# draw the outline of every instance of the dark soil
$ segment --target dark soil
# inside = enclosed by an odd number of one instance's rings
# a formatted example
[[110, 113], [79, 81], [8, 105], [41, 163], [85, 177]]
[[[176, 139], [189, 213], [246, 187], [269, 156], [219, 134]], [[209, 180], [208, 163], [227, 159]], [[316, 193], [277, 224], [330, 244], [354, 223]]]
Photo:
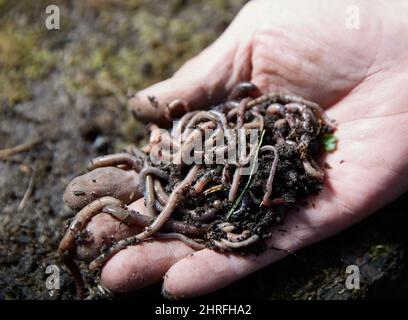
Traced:
[[[305, 157], [315, 158], [323, 149], [322, 137], [332, 131], [324, 122], [317, 112], [315, 117], [320, 120], [313, 130], [306, 132], [301, 121], [302, 117], [301, 112], [295, 112], [290, 115], [298, 120], [298, 124], [290, 131], [287, 123], [283, 135], [291, 144], [283, 141], [281, 129], [277, 129], [274, 125], [277, 121], [283, 120], [283, 115], [265, 116], [265, 133], [258, 142], [258, 147], [267, 146], [274, 146], [278, 154], [278, 163], [273, 182], [273, 191], [269, 198], [278, 201], [270, 205], [260, 204], [266, 189], [267, 182], [275, 156], [271, 153], [256, 153], [254, 157], [258, 157], [258, 168], [253, 175], [243, 175], [241, 180], [236, 199], [231, 202], [227, 201], [231, 182], [222, 182], [222, 172], [225, 164], [205, 164], [197, 180], [211, 172], [211, 179], [206, 185], [204, 189], [209, 190], [221, 185], [224, 187], [207, 195], [205, 191], [195, 194], [192, 187], [184, 192], [188, 195], [183, 197], [178, 206], [188, 209], [187, 213], [172, 213], [172, 220], [184, 220], [185, 223], [200, 226], [199, 222], [193, 220], [192, 215], [198, 216], [203, 215], [209, 210], [216, 211], [213, 218], [207, 219], [202, 223], [209, 225], [209, 232], [199, 238], [210, 248], [223, 251], [224, 249], [216, 246], [213, 241], [226, 238], [226, 233], [219, 228], [219, 224], [228, 223], [234, 226], [233, 234], [239, 234], [245, 230], [249, 231], [248, 239], [251, 235], [258, 235], [260, 240], [251, 245], [235, 250], [244, 253], [258, 253], [265, 249], [264, 241], [271, 237], [270, 230], [272, 226], [281, 224], [284, 216], [287, 211], [300, 203], [302, 199], [311, 194], [317, 194], [323, 187], [322, 181], [312, 176], [304, 170], [303, 161]], [[176, 185], [182, 181], [190, 170], [191, 166], [186, 164], [182, 166], [171, 163], [158, 166], [170, 177], [165, 187], [170, 194]], [[301, 149], [298, 142], [302, 140], [304, 133], [311, 137], [311, 142]], [[217, 200], [222, 203], [222, 208], [216, 210], [210, 204]], [[245, 123], [253, 120], [252, 114], [248, 111], [245, 116]], [[234, 175], [235, 166], [231, 165], [229, 171], [229, 177]], [[236, 119], [228, 123], [229, 129], [234, 129]], [[214, 108], [220, 110], [229, 102], [227, 101]], [[265, 102], [261, 104], [266, 108], [271, 102]], [[242, 192], [243, 198], [238, 197]], [[280, 143], [277, 138], [281, 137]], [[227, 145], [229, 141], [224, 141]]]

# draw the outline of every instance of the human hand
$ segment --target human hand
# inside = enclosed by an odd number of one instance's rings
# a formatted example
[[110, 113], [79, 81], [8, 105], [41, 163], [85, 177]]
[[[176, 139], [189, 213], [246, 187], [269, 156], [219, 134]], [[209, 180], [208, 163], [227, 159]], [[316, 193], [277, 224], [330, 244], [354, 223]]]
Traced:
[[[284, 257], [288, 253], [328, 237], [363, 219], [397, 197], [408, 189], [408, 95], [403, 86], [407, 82], [408, 60], [408, 7], [404, 2], [375, 4], [362, 0], [356, 2], [361, 14], [361, 29], [349, 30], [345, 26], [347, 1], [328, 2], [321, 0], [303, 1], [254, 1], [245, 6], [224, 34], [212, 45], [187, 63], [171, 78], [142, 91], [130, 101], [131, 108], [140, 119], [151, 120], [165, 126], [164, 112], [166, 104], [181, 97], [197, 109], [216, 103], [225, 97], [239, 81], [252, 81], [262, 92], [280, 91], [302, 96], [323, 106], [330, 117], [337, 120], [336, 136], [339, 140], [336, 152], [326, 155], [324, 160], [333, 168], [327, 170], [323, 190], [319, 195], [309, 197], [307, 202], [315, 204], [289, 213], [280, 229], [285, 229], [286, 233], [276, 232], [269, 241], [270, 245], [287, 251], [270, 249], [257, 256], [245, 256], [221, 253], [208, 249], [195, 252], [185, 244], [176, 240], [142, 242], [119, 252], [106, 263], [102, 271], [101, 280], [108, 289], [121, 292], [132, 291], [159, 281], [164, 274], [163, 287], [167, 295], [178, 298], [202, 295], [223, 287]], [[104, 213], [94, 217], [88, 227], [94, 240], [92, 247], [83, 246], [78, 248], [78, 254], [84, 258], [96, 256], [98, 247], [134, 234], [137, 228], [129, 228]], [[114, 188], [120, 197], [128, 197], [128, 191], [139, 183], [135, 173], [122, 171], [107, 178], [101, 168], [80, 177], [82, 182], [98, 180], [98, 196], [108, 195]], [[66, 202], [74, 207], [81, 197], [70, 197], [74, 187], [71, 183], [66, 192]], [[139, 199], [129, 207], [145, 213], [143, 199]], [[148, 96], [155, 96], [160, 104], [155, 109], [148, 101]], [[116, 190], [115, 186], [128, 185], [128, 189]]]

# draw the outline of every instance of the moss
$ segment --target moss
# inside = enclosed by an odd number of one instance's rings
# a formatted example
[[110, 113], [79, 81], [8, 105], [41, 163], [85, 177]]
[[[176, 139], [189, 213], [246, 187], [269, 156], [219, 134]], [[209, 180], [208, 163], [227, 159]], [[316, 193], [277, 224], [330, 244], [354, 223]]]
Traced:
[[374, 257], [381, 256], [388, 256], [393, 250], [393, 249], [390, 245], [386, 244], [378, 244], [380, 245], [375, 245], [370, 248], [369, 253], [370, 255]]
[[100, 4], [97, 9], [97, 15], [95, 23], [98, 27], [98, 31], [88, 41], [78, 44], [72, 48], [70, 62], [64, 67], [66, 74], [65, 82], [69, 90], [73, 93], [78, 91], [95, 96], [115, 95], [120, 102], [125, 102], [128, 91], [135, 91], [168, 77], [178, 69], [184, 61], [196, 54], [215, 39], [221, 26], [209, 28], [208, 14], [204, 16], [200, 7], [220, 17], [217, 21], [229, 21], [234, 13], [225, 1], [214, 1], [210, 4], [204, 2], [199, 4], [174, 0], [163, 3], [159, 2], [151, 5], [144, 5], [144, 0], [118, 2], [113, 6]]
[[8, 25], [0, 31], [0, 68], [2, 71], [0, 75], [0, 96], [10, 104], [13, 104], [31, 98], [30, 85], [32, 81], [46, 76], [52, 69], [56, 63], [56, 59], [52, 52], [39, 46], [40, 31], [16, 28]]

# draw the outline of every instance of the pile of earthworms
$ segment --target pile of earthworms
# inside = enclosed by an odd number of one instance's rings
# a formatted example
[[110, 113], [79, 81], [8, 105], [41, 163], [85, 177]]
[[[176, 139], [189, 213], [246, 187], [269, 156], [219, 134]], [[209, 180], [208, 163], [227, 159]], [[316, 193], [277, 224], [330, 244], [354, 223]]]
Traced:
[[[221, 251], [250, 251], [270, 236], [268, 230], [281, 219], [282, 210], [292, 207], [304, 196], [320, 190], [325, 175], [313, 159], [316, 147], [321, 144], [321, 137], [335, 129], [319, 105], [297, 96], [270, 93], [254, 98], [248, 94], [256, 89], [252, 83], [241, 83], [232, 93], [228, 100], [208, 110], [187, 112], [177, 120], [169, 131], [150, 125], [150, 141], [142, 150], [130, 145], [123, 153], [98, 157], [91, 162], [89, 169], [112, 166], [125, 170], [135, 170], [139, 175], [140, 186], [138, 192], [143, 192], [147, 213], [143, 214], [127, 209], [127, 204], [113, 197], [106, 196], [92, 202], [79, 211], [68, 227], [60, 244], [59, 251], [66, 265], [79, 283], [80, 273], [72, 257], [78, 235], [95, 215], [101, 212], [108, 213], [126, 225], [137, 225], [143, 228], [141, 232], [114, 244], [88, 265], [91, 270], [98, 269], [114, 254], [130, 245], [134, 245], [148, 239], [177, 239], [198, 250], [206, 247]], [[168, 105], [166, 116], [169, 120], [175, 106], [182, 106], [186, 111], [191, 110], [184, 100], [176, 100]], [[232, 160], [227, 155], [237, 149], [237, 141], [245, 142]], [[202, 162], [184, 160], [201, 156]], [[249, 136], [250, 131], [257, 133], [256, 138], [251, 140]], [[202, 149], [195, 149], [196, 141], [201, 141]], [[220, 162], [214, 161], [217, 157], [225, 160]]]

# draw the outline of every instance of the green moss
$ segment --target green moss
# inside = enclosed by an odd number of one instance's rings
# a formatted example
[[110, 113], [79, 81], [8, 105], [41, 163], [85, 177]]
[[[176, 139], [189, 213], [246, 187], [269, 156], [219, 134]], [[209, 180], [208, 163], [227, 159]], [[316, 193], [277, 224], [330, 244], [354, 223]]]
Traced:
[[377, 257], [378, 256], [388, 256], [392, 251], [393, 250], [392, 247], [387, 244], [379, 244], [381, 245], [376, 245], [371, 247], [369, 252], [371, 256]]
[[[69, 64], [64, 67], [65, 81], [68, 89], [73, 93], [77, 91], [97, 96], [114, 95], [122, 102], [126, 102], [128, 91], [135, 91], [171, 76], [185, 61], [199, 52], [217, 37], [220, 27], [207, 28], [212, 23], [208, 19], [209, 14], [218, 16], [217, 21], [229, 21], [234, 13], [226, 2], [217, 0], [197, 4], [175, 0], [166, 2], [159, 2], [147, 5], [144, 0], [129, 0], [120, 3], [116, 3], [114, 7], [102, 5], [98, 7], [98, 15], [96, 23], [99, 34], [95, 32], [89, 40], [73, 48]], [[202, 8], [208, 11], [206, 15], [202, 15]]]
[[49, 51], [38, 46], [40, 33], [34, 30], [17, 28], [9, 25], [0, 30], [0, 68], [2, 71], [0, 75], [0, 96], [12, 105], [16, 103], [30, 98], [31, 94], [29, 88], [32, 81], [37, 79], [42, 78], [48, 74], [55, 64], [56, 60], [53, 54]]
[[322, 140], [325, 151], [329, 152], [333, 152], [335, 151], [337, 147], [338, 139], [334, 134], [330, 133], [331, 134], [325, 134], [322, 138]]

